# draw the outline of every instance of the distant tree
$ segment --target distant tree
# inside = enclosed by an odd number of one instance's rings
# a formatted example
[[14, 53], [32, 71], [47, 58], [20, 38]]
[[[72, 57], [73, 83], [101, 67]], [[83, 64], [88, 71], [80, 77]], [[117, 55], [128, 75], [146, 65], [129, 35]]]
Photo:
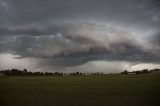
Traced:
[[26, 73], [27, 73], [27, 69], [24, 69], [23, 72]]
[[54, 74], [50, 72], [49, 72], [45, 72], [44, 74], [48, 76], [50, 76]]
[[143, 69], [142, 72], [144, 73], [148, 73], [149, 72], [148, 69]]
[[122, 72], [120, 73], [122, 74], [128, 74], [128, 71], [126, 70]]

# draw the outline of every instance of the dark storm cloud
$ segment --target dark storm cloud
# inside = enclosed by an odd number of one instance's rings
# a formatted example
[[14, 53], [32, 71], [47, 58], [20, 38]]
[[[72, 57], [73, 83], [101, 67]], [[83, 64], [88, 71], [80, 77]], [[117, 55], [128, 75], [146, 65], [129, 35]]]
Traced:
[[32, 23], [36, 23], [47, 22], [51, 20], [62, 19], [74, 19], [79, 18], [88, 19], [93, 18], [98, 19], [96, 18], [106, 21], [110, 20], [117, 22], [127, 23], [131, 23], [135, 22], [137, 24], [141, 26], [148, 25], [152, 24], [151, 20], [152, 16], [156, 14], [159, 10], [159, 6], [156, 0], [104, 0], [57, 0], [28, 0], [1, 0], [1, 6], [2, 10], [1, 14], [4, 18], [1, 19], [5, 25], [5, 23], [11, 24], [23, 24], [23, 23], [27, 24]]
[[152, 40], [151, 38], [152, 43], [160, 47], [160, 32], [158, 32], [154, 35], [153, 34]]
[[[160, 61], [159, 62], [160, 55], [156, 54], [152, 54], [154, 53], [148, 51], [144, 51], [139, 48], [135, 47], [134, 45], [126, 44], [115, 44], [111, 46], [112, 50], [116, 45], [117, 48], [114, 52], [109, 49], [108, 50], [105, 48], [92, 48], [86, 52], [82, 52], [66, 54], [62, 53], [57, 56], [53, 57], [55, 58], [55, 61], [50, 61], [51, 64], [55, 62], [56, 65], [70, 66], [79, 65], [86, 63], [90, 61], [106, 60], [109, 61], [121, 61], [138, 62], [146, 62], [159, 63]], [[120, 51], [119, 50], [120, 47], [126, 48]]]
[[[43, 64], [51, 66], [53, 65], [58, 66], [69, 66], [80, 65], [88, 62], [98, 60], [118, 61], [141, 62], [147, 62], [160, 63], [160, 55], [155, 51], [159, 50], [159, 45], [160, 37], [158, 33], [150, 38], [148, 42], [149, 43], [154, 46], [152, 50], [148, 49], [142, 42], [145, 38], [138, 39], [139, 36], [146, 36], [141, 33], [133, 37], [131, 33], [137, 32], [136, 33], [149, 31], [153, 29], [156, 33], [160, 26], [160, 19], [159, 6], [160, 2], [155, 0], [66, 0], [0, 0], [0, 53], [8, 53], [20, 55], [20, 58], [36, 58], [43, 59]], [[130, 28], [132, 30], [127, 30]]]
[[155, 33], [151, 36], [149, 42], [150, 40], [151, 44], [153, 51], [159, 53], [160, 51], [160, 32], [159, 31]]
[[[95, 23], [83, 23], [83, 27], [79, 24], [72, 24], [66, 23], [68, 24], [63, 24], [63, 29], [60, 25], [56, 26], [57, 25], [50, 26], [51, 31], [47, 26], [43, 25], [43, 27], [38, 26], [21, 28], [6, 28], [7, 32], [1, 30], [1, 45], [0, 53], [7, 53], [5, 52], [21, 55], [17, 58], [28, 58], [26, 57], [34, 58], [38, 58], [43, 59], [43, 63], [50, 66], [54, 65], [55, 66], [62, 66], [60, 67], [79, 65], [84, 64], [90, 61], [102, 60], [113, 61], [119, 61], [142, 62], [150, 62], [159, 63], [159, 54], [154, 54], [150, 51], [147, 51], [143, 45], [138, 42], [133, 38], [129, 40], [128, 35], [123, 36], [128, 33], [122, 30], [116, 30], [115, 28], [107, 27], [103, 28], [103, 25], [99, 25]], [[106, 30], [105, 35], [102, 33], [105, 28]], [[93, 35], [98, 32], [98, 35]], [[97, 29], [97, 25], [98, 27], [100, 29]], [[102, 39], [98, 38], [101, 37]]]
[[38, 36], [50, 34], [54, 34], [58, 32], [60, 29], [64, 31], [68, 29], [67, 28], [65, 29], [64, 30], [63, 26], [57, 26], [59, 25], [53, 26], [55, 25], [49, 26], [45, 25], [41, 26], [43, 25], [38, 26], [38, 25], [36, 26], [18, 26], [20, 27], [11, 26], [7, 27], [9, 26], [0, 26], [0, 34], [1, 36], [16, 35], [25, 35]]
[[[83, 51], [88, 49], [88, 47], [93, 46], [94, 41], [91, 40], [82, 36], [76, 35], [78, 36], [73, 36], [69, 30], [69, 25], [65, 26], [63, 23], [63, 26], [55, 26], [56, 25], [48, 26], [43, 25], [43, 27], [35, 26], [23, 27], [15, 27], [17, 28], [11, 27], [6, 27], [0, 28], [0, 41], [1, 47], [0, 51], [3, 53], [4, 52], [10, 52], [12, 53], [21, 55], [23, 57], [32, 57], [43, 58], [47, 57], [48, 58], [57, 54], [61, 52], [65, 52], [69, 53], [70, 52], [81, 51], [82, 48], [83, 50]], [[73, 28], [74, 27], [70, 28], [73, 29]]]

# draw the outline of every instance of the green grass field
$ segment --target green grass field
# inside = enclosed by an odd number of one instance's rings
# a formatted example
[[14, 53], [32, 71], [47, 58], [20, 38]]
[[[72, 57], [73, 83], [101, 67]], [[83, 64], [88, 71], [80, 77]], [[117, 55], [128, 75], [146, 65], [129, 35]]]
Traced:
[[62, 77], [0, 77], [0, 106], [160, 106], [160, 75], [147, 75], [119, 75], [97, 76], [80, 76], [74, 77], [70, 76]]

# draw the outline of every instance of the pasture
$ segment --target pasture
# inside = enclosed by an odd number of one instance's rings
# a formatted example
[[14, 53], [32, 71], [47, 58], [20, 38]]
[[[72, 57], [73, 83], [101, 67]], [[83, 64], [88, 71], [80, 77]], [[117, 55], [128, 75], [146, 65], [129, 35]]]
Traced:
[[160, 74], [149, 74], [145, 75], [117, 75], [95, 76], [73, 76], [51, 77], [33, 77], [27, 76], [21, 77], [23, 76], [11, 77], [0, 77], [0, 106], [160, 106]]

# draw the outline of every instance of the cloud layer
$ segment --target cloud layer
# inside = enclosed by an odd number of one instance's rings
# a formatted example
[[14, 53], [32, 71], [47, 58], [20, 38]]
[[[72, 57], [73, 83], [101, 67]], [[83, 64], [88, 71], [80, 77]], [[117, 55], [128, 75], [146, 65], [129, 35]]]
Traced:
[[135, 63], [153, 63], [160, 64], [160, 54], [159, 56], [160, 48], [160, 35], [159, 31], [160, 25], [159, 2], [155, 0], [123, 0], [120, 2], [116, 0], [99, 0], [101, 1], [93, 0], [71, 0], [67, 1], [63, 0], [56, 1], [52, 0], [29, 0], [31, 1], [23, 0], [14, 0], [14, 2], [10, 0], [0, 0], [0, 54], [4, 54], [9, 53], [15, 55], [20, 55], [15, 59], [23, 59], [28, 58], [37, 59], [40, 68], [43, 65], [47, 67], [73, 67], [86, 64], [90, 62], [97, 61], [111, 61], [109, 62], [119, 61]]

